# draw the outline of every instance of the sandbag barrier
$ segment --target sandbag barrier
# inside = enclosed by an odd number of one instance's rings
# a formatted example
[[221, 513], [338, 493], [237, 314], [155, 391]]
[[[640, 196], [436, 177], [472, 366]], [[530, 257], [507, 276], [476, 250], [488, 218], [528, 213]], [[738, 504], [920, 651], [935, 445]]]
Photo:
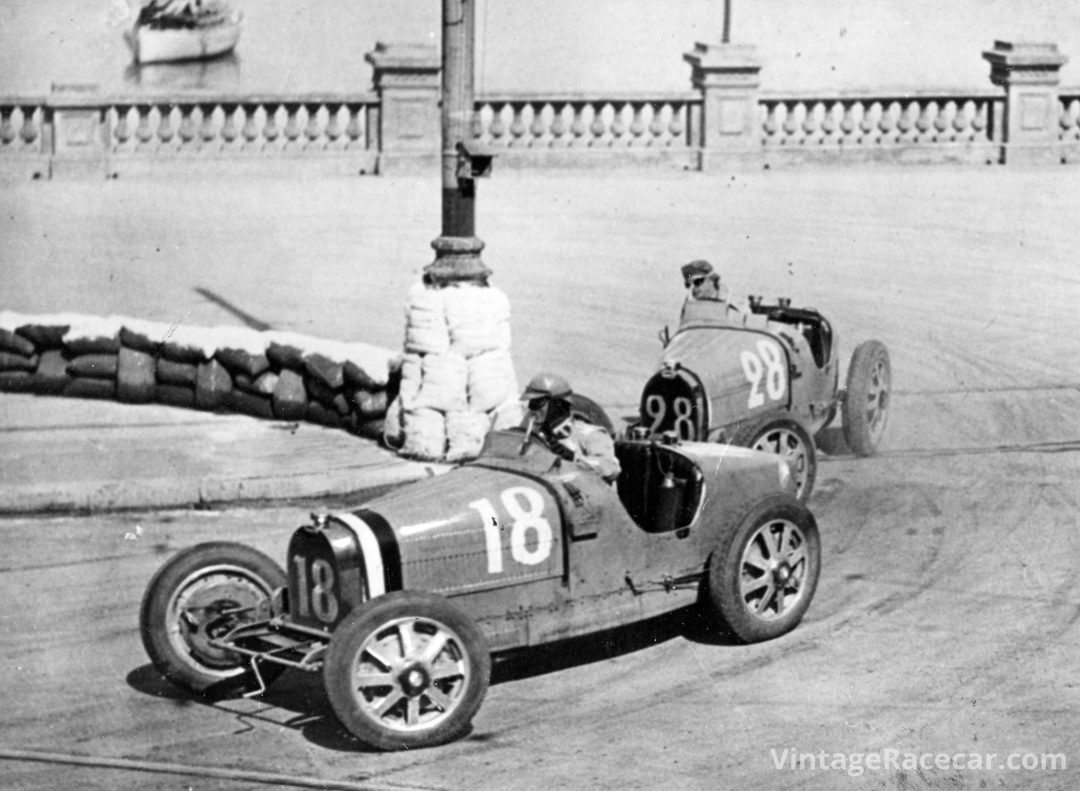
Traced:
[[309, 422], [347, 430], [370, 439], [382, 438], [388, 405], [397, 394], [401, 363], [400, 355], [374, 346], [321, 339], [294, 333], [230, 327], [190, 327], [119, 317], [102, 318], [78, 314], [28, 315], [0, 311], [0, 391], [108, 399], [129, 403], [153, 403], [215, 411], [231, 411], [268, 419]]

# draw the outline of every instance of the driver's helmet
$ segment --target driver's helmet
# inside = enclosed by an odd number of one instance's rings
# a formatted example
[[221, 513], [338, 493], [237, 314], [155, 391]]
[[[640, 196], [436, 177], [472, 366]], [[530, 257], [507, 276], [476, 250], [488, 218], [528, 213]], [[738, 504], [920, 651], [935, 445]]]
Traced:
[[572, 428], [572, 412], [569, 398], [572, 394], [572, 390], [567, 380], [562, 376], [542, 372], [531, 379], [522, 394], [521, 399], [526, 402], [530, 417], [548, 439], [564, 439], [570, 436]]

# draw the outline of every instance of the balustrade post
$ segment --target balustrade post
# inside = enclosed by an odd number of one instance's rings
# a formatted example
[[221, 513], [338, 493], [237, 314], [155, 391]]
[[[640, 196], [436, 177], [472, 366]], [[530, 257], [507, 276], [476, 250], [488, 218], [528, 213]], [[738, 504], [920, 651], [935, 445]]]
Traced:
[[714, 164], [753, 160], [761, 157], [761, 125], [758, 112], [761, 63], [753, 45], [711, 44], [697, 43], [693, 51], [684, 54], [684, 59], [692, 66], [692, 86], [701, 92], [700, 129], [691, 131], [691, 139], [698, 141], [701, 150], [700, 167], [704, 171]]
[[97, 177], [104, 179], [107, 173], [108, 145], [111, 135], [98, 85], [89, 83], [53, 83], [45, 104], [51, 109], [52, 125], [51, 177], [56, 178], [72, 177], [76, 178]]
[[1005, 106], [1000, 130], [994, 130], [994, 139], [1000, 146], [1000, 162], [1004, 164], [1042, 164], [1060, 162], [1057, 136], [1059, 112], [1059, 70], [1069, 59], [1058, 52], [1057, 44], [995, 41], [994, 48], [984, 52], [983, 56], [991, 65], [991, 82], [1005, 89]]
[[380, 101], [377, 132], [378, 168], [380, 173], [402, 168], [436, 168], [440, 160], [440, 84], [441, 62], [437, 46], [422, 44], [389, 44], [378, 42], [374, 51], [366, 54], [365, 59], [372, 64], [374, 86]]

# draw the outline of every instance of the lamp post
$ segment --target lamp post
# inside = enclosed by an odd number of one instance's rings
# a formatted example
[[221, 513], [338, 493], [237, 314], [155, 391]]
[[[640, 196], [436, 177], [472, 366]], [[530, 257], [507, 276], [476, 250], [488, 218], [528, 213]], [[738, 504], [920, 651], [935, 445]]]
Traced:
[[424, 270], [431, 283], [442, 284], [458, 281], [484, 282], [491, 273], [479, 258], [484, 243], [475, 236], [476, 178], [486, 174], [490, 168], [491, 158], [482, 154], [475, 146], [474, 58], [475, 0], [443, 0], [442, 15], [441, 154], [442, 198], [442, 235], [432, 242], [437, 259]]
[[410, 289], [407, 305], [406, 339], [398, 396], [388, 411], [383, 437], [407, 457], [454, 462], [478, 456], [488, 430], [516, 424], [521, 419], [516, 376], [510, 352], [510, 305], [506, 295], [487, 281], [491, 273], [479, 257], [484, 243], [475, 236], [476, 179], [490, 171], [491, 157], [477, 148], [479, 133], [474, 97], [474, 25], [476, 0], [443, 0], [442, 36], [441, 141], [442, 231], [432, 243], [436, 259], [424, 269], [424, 278]]

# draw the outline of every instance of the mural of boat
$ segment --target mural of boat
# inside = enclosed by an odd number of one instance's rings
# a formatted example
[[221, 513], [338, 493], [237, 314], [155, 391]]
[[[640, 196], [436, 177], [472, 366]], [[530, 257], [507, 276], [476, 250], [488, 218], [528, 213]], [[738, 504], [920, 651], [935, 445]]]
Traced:
[[235, 48], [242, 30], [242, 13], [214, 0], [150, 0], [140, 11], [134, 24], [125, 34], [136, 64], [157, 63], [209, 59], [229, 53]]

